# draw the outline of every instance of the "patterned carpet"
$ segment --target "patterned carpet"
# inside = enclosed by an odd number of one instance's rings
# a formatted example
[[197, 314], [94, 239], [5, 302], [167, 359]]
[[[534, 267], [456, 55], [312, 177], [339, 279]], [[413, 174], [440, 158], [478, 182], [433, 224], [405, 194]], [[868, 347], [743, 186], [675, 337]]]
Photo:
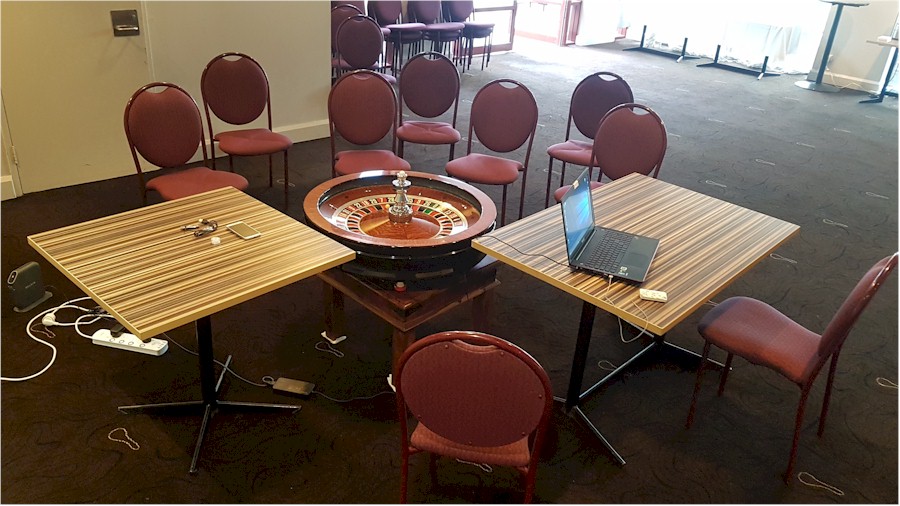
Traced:
[[[322, 350], [322, 284], [314, 278], [291, 285], [212, 316], [215, 355], [249, 382], [227, 375], [220, 393], [227, 400], [300, 404], [296, 414], [221, 414], [214, 418], [202, 450], [198, 475], [187, 474], [200, 421], [198, 416], [124, 415], [116, 406], [199, 398], [197, 358], [180, 348], [197, 349], [192, 325], [171, 331], [169, 352], [156, 358], [93, 345], [69, 327], [53, 328], [56, 361], [41, 377], [25, 382], [2, 382], [2, 485], [0, 500], [9, 503], [388, 503], [398, 499], [399, 447], [394, 398], [384, 380], [390, 369], [389, 327], [356, 304], [347, 302], [349, 338], [336, 346], [338, 355]], [[486, 70], [474, 69], [463, 74], [459, 126], [465, 130], [472, 97], [481, 85], [500, 77], [517, 79], [534, 92], [541, 112], [525, 200], [526, 215], [542, 209], [547, 167], [546, 147], [563, 139], [569, 98], [578, 80], [599, 69], [617, 72], [632, 85], [636, 101], [652, 107], [666, 122], [669, 144], [660, 179], [801, 225], [800, 234], [738, 280], [716, 299], [739, 294], [763, 299], [814, 331], [821, 331], [856, 281], [875, 261], [897, 250], [898, 99], [862, 105], [863, 92], [815, 93], [792, 85], [806, 76], [753, 77], [610, 46], [552, 49], [527, 54], [494, 54]], [[870, 306], [847, 341], [839, 364], [828, 424], [822, 439], [815, 434], [825, 377], [813, 389], [802, 436], [796, 476], [786, 486], [779, 477], [786, 464], [799, 390], [776, 374], [736, 359], [724, 396], [716, 398], [712, 381], [707, 378], [693, 428], [683, 428], [698, 363], [667, 353], [651, 355], [586, 401], [584, 410], [628, 462], [618, 467], [586, 427], [557, 408], [537, 477], [535, 501], [549, 503], [898, 503], [897, 278], [893, 278]], [[26, 235], [140, 207], [136, 177], [128, 177], [30, 194], [2, 203], [2, 272], [36, 260], [54, 296], [38, 310], [84, 295], [26, 244]], [[580, 301], [513, 269], [501, 268], [491, 315], [492, 332], [522, 346], [546, 367], [558, 397], [565, 393], [580, 311]], [[506, 468], [487, 469], [453, 461], [438, 461], [436, 480], [429, 479], [427, 457], [412, 458], [410, 501], [508, 503], [522, 500], [518, 476]], [[50, 360], [50, 349], [26, 337], [25, 328], [34, 313], [15, 313], [7, 296], [2, 306], [2, 374], [10, 378], [35, 373]], [[330, 175], [328, 139], [296, 144], [290, 154], [292, 189], [286, 213], [302, 220], [302, 197]], [[594, 381], [633, 353], [642, 343], [622, 343], [616, 318], [598, 312], [585, 382]], [[236, 159], [236, 170], [250, 179], [249, 195], [284, 210], [282, 186], [268, 187], [264, 159]], [[406, 156], [416, 170], [442, 174], [447, 148], [407, 145]], [[301, 399], [276, 393], [260, 382], [268, 374], [316, 382], [314, 395]], [[420, 327], [419, 335], [472, 326], [469, 308], [463, 305]], [[705, 307], [669, 333], [667, 340], [698, 352], [703, 347], [695, 326]], [[518, 185], [510, 191], [510, 210], [518, 206]], [[79, 313], [59, 311], [57, 320], [72, 321]], [[499, 204], [499, 189], [482, 188]], [[818, 479], [829, 488], [807, 485]]]

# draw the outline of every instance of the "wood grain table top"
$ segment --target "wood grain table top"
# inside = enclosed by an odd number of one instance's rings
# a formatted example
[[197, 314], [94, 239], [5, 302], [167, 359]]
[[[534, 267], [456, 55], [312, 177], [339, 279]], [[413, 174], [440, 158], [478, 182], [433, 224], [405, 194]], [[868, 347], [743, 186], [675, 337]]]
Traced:
[[[242, 192], [230, 187], [122, 213], [29, 236], [28, 243], [135, 335], [144, 340], [354, 259], [354, 251]], [[180, 228], [202, 218], [218, 221], [218, 230], [202, 238]], [[260, 237], [245, 241], [226, 229], [226, 224], [241, 220], [260, 231]], [[220, 244], [212, 245], [211, 237], [220, 238]]]
[[[610, 286], [607, 278], [571, 269], [568, 265], [560, 209], [558, 204], [473, 240], [474, 248], [657, 335], [664, 334], [800, 231], [797, 225], [643, 175], [633, 174], [600, 186], [593, 195], [597, 225], [660, 239], [660, 246], [644, 283], [640, 285], [614, 280]], [[663, 303], [640, 300], [639, 288], [666, 291], [669, 302]]]

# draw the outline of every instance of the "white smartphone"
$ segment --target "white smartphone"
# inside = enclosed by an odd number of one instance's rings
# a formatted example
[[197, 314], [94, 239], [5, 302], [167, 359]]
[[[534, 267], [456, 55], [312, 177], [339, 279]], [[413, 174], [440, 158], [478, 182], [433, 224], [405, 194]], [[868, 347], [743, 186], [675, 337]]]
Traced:
[[261, 233], [252, 227], [241, 221], [233, 223], [227, 224], [226, 226], [229, 230], [237, 235], [243, 239], [251, 239], [256, 237], [260, 237]]

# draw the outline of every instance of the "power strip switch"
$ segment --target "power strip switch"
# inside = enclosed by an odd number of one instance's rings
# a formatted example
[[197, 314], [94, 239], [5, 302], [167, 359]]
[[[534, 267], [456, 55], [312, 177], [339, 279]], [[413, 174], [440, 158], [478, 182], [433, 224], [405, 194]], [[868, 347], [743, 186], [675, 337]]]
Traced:
[[132, 334], [123, 332], [116, 337], [113, 337], [109, 329], [100, 329], [94, 333], [91, 339], [94, 343], [98, 345], [121, 349], [155, 356], [159, 356], [166, 352], [168, 348], [168, 342], [164, 340], [153, 338], [146, 342], [142, 341]]

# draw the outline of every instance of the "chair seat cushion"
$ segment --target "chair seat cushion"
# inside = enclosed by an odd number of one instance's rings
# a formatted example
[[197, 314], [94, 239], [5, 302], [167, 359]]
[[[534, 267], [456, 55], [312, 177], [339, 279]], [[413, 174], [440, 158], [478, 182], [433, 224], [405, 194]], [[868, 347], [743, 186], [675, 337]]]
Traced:
[[404, 32], [402, 31], [411, 32], [420, 31], [424, 30], [426, 25], [422, 23], [400, 23], [396, 24], [389, 24], [384, 26], [392, 32]]
[[429, 31], [456, 32], [461, 32], [465, 28], [465, 24], [460, 22], [443, 22], [441, 23], [437, 23], [429, 24], [425, 25], [424, 30]]
[[717, 347], [741, 357], [754, 364], [765, 366], [779, 372], [800, 386], [809, 378], [817, 362], [819, 335], [808, 330], [766, 303], [747, 297], [732, 297], [718, 304], [701, 319], [697, 329], [703, 337]]
[[222, 151], [231, 155], [250, 156], [275, 153], [287, 150], [293, 144], [290, 138], [284, 135], [260, 128], [261, 129], [250, 129], [221, 132], [214, 137], [218, 141], [219, 147]]
[[354, 150], [352, 151], [341, 151], [336, 154], [335, 170], [338, 174], [343, 175], [353, 174], [371, 170], [410, 170], [411, 166], [407, 161], [399, 157], [390, 150]]
[[510, 444], [496, 447], [482, 447], [465, 445], [446, 439], [430, 430], [423, 423], [418, 423], [410, 438], [410, 444], [417, 449], [467, 461], [502, 466], [524, 467], [528, 465], [530, 456], [527, 437]]
[[[561, 187], [554, 192], [554, 196], [557, 203], [560, 202], [563, 196], [571, 187], [571, 185], [567, 185], [562, 187]], [[601, 187], [603, 183], [595, 181], [591, 181], [589, 185], [592, 190]]]
[[242, 191], [246, 190], [249, 185], [248, 180], [242, 176], [233, 172], [218, 171], [205, 167], [195, 167], [155, 177], [146, 182], [146, 189], [157, 191], [164, 200], [172, 200], [230, 186]]
[[397, 130], [397, 137], [404, 141], [419, 144], [450, 144], [458, 142], [461, 138], [461, 134], [448, 123], [444, 122], [426, 121], [405, 121]]
[[592, 153], [592, 143], [579, 140], [569, 140], [565, 142], [552, 145], [547, 148], [547, 154], [553, 158], [568, 163], [584, 166], [590, 165]]
[[524, 168], [522, 163], [507, 159], [489, 155], [473, 153], [450, 161], [445, 168], [448, 175], [468, 182], [495, 185], [504, 185], [513, 183], [517, 180], [519, 172]]
[[463, 36], [470, 38], [481, 38], [491, 36], [495, 24], [491, 23], [465, 22], [465, 27], [463, 31]]

